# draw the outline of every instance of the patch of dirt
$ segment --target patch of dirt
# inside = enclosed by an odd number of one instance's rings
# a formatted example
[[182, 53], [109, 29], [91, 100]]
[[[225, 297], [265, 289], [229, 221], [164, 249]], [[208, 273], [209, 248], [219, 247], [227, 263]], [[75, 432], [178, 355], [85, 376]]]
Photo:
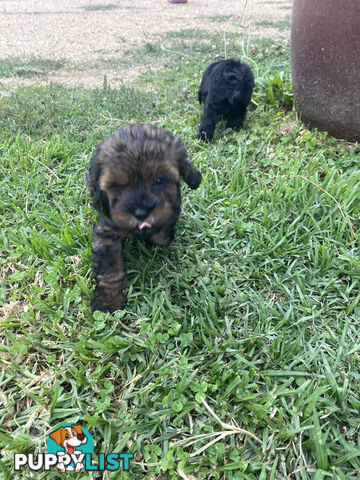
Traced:
[[0, 84], [7, 88], [20, 84], [27, 84], [57, 82], [71, 86], [81, 85], [89, 87], [98, 87], [102, 85], [105, 73], [110, 86], [114, 87], [131, 82], [148, 67], [139, 65], [128, 65], [115, 68], [111, 60], [122, 56], [125, 51], [136, 49], [150, 42], [154, 43], [163, 42], [163, 35], [170, 31], [180, 31], [186, 29], [200, 29], [210, 33], [219, 32], [223, 34], [238, 32], [239, 36], [264, 37], [280, 40], [289, 39], [289, 29], [280, 29], [271, 27], [282, 21], [289, 21], [291, 15], [290, 0], [281, 1], [249, 0], [188, 0], [188, 4], [171, 4], [165, 0], [0, 0], [0, 62], [15, 57], [23, 59], [40, 58], [51, 60], [62, 59], [70, 68], [33, 78], [20, 78], [9, 75], [0, 79]]
[[293, 135], [296, 130], [298, 126], [298, 122], [297, 122], [294, 120], [284, 120], [279, 126], [277, 130], [282, 136], [289, 136]]

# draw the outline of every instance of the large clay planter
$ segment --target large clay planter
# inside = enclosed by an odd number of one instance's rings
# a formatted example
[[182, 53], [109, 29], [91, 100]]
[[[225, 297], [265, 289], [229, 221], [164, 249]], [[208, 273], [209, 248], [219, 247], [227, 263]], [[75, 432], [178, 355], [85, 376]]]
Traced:
[[295, 101], [295, 107], [302, 120], [314, 127], [327, 131], [336, 137], [353, 141], [360, 140], [360, 0], [294, 0], [292, 16], [291, 47], [293, 88]]

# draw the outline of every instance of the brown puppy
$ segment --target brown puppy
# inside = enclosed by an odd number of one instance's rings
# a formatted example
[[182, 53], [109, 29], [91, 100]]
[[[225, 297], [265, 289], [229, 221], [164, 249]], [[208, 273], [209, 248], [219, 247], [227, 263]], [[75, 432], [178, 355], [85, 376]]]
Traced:
[[113, 312], [124, 307], [126, 303], [124, 293], [126, 275], [122, 252], [122, 241], [127, 238], [138, 237], [151, 244], [164, 246], [170, 244], [174, 237], [175, 225], [179, 215], [181, 202], [180, 177], [193, 189], [197, 188], [201, 181], [201, 175], [187, 159], [187, 154], [180, 140], [175, 138], [166, 130], [147, 124], [138, 125], [130, 124], [110, 135], [99, 145], [90, 162], [87, 177], [87, 181], [94, 206], [100, 215], [98, 224], [94, 230], [92, 250], [93, 266], [96, 283], [95, 298], [92, 303], [92, 310]]

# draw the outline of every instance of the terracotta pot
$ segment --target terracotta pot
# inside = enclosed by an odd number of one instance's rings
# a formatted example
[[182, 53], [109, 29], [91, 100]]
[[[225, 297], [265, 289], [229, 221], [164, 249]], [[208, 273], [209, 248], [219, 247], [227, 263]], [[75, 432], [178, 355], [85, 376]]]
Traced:
[[295, 103], [295, 107], [304, 122], [323, 130], [327, 131], [334, 136], [352, 141], [360, 140], [360, 0], [293, 0], [291, 40], [292, 75]]

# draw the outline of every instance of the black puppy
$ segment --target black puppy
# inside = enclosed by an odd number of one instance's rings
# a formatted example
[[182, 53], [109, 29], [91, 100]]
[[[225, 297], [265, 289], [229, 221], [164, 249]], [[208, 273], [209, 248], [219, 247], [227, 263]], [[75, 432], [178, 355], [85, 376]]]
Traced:
[[201, 122], [199, 129], [198, 138], [207, 141], [212, 140], [214, 133], [216, 124], [222, 116], [226, 121], [226, 128], [236, 128], [241, 127], [245, 118], [247, 107], [251, 99], [254, 86], [254, 76], [249, 66], [233, 59], [229, 59], [212, 63], [204, 72], [198, 93], [198, 99], [200, 103], [204, 102], [204, 109]]

